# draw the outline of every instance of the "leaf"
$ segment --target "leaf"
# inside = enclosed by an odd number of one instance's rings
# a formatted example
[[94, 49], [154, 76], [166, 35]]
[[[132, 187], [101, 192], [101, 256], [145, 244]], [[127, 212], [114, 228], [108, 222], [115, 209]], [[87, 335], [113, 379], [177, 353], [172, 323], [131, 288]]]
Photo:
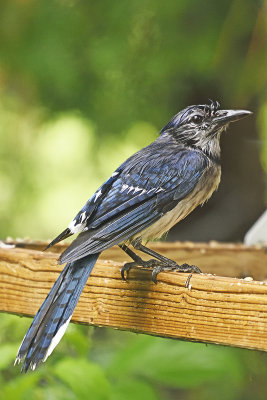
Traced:
[[150, 400], [156, 400], [159, 398], [156, 393], [152, 386], [145, 382], [140, 380], [128, 379], [123, 379], [116, 385], [112, 389], [111, 395], [108, 400], [126, 400], [124, 399], [131, 400], [143, 399]]
[[19, 344], [15, 343], [16, 344], [12, 343], [13, 344], [5, 344], [0, 346], [0, 370], [2, 370], [13, 364], [17, 353], [18, 347], [19, 349]]
[[232, 381], [241, 381], [243, 374], [241, 365], [231, 349], [195, 343], [189, 343], [146, 336], [139, 336], [129, 344], [128, 348], [121, 350], [114, 362], [110, 367], [110, 374], [117, 374], [119, 372], [124, 375], [132, 374], [144, 377], [169, 386], [182, 388], [193, 387], [205, 382], [223, 379], [228, 379]]
[[88, 398], [96, 400], [104, 400], [109, 398], [110, 387], [102, 369], [96, 364], [90, 362], [84, 359], [66, 359], [57, 363], [53, 371], [56, 376], [68, 385], [78, 398]]
[[35, 374], [29, 373], [31, 374], [17, 376], [17, 378], [13, 380], [8, 382], [3, 388], [2, 386], [1, 393], [2, 397], [0, 397], [0, 398], [4, 400], [25, 399], [26, 400], [34, 398], [31, 395], [38, 382], [41, 376], [37, 373], [33, 373]]
[[91, 339], [89, 335], [91, 331], [90, 327], [75, 325], [77, 324], [70, 324], [67, 331], [65, 335], [65, 343], [67, 343], [77, 352], [79, 356], [83, 356], [89, 352], [92, 343]]

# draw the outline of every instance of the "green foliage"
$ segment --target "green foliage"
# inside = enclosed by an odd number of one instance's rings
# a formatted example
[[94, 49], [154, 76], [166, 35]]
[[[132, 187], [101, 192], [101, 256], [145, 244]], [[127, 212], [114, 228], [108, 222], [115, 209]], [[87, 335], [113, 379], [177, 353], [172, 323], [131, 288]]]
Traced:
[[151, 400], [158, 400], [159, 398], [157, 392], [153, 386], [146, 382], [139, 379], [132, 379], [127, 376], [124, 380], [120, 380], [117, 384], [115, 384], [110, 393], [109, 400], [125, 400], [126, 398], [130, 400], [142, 399]]
[[261, 66], [257, 66], [260, 76], [253, 71], [256, 63], [253, 59], [259, 57], [263, 65], [266, 60], [262, 46], [252, 35], [263, 37], [264, 32], [259, 24], [255, 27], [255, 22], [264, 16], [264, 2], [260, 0], [226, 0], [218, 2], [208, 0], [204, 2], [183, 0], [172, 0], [165, 4], [158, 0], [119, 2], [111, 6], [108, 0], [93, 3], [84, 1], [75, 2], [52, 0], [41, 0], [34, 2], [2, 2], [0, 12], [2, 17], [0, 28], [2, 64], [6, 75], [4, 82], [6, 88], [19, 93], [30, 105], [37, 101], [53, 112], [78, 109], [97, 125], [97, 132], [102, 137], [112, 133], [119, 134], [129, 123], [137, 120], [154, 121], [159, 124], [182, 106], [190, 102], [194, 90], [194, 98], [199, 91], [202, 102], [209, 96], [219, 95], [229, 103], [234, 96], [243, 104], [249, 101], [249, 93], [264, 95], [262, 84], [266, 80], [264, 70]]
[[3, 399], [8, 400], [12, 400], [16, 398], [25, 400], [28, 399], [32, 399], [35, 397], [33, 396], [34, 392], [38, 392], [38, 390], [35, 390], [36, 385], [39, 381], [39, 377], [36, 373], [36, 375], [30, 374], [32, 375], [23, 376], [19, 376], [14, 380], [8, 382], [4, 387], [2, 385], [2, 390], [0, 396]]
[[248, 107], [251, 102], [265, 104], [266, 75], [265, 71], [266, 59], [264, 26], [266, 1], [260, 0], [243, 0], [205, 1], [171, 0], [165, 5], [159, 0], [120, 2], [111, 5], [108, 0], [97, 2], [45, 0], [22, 2], [12, 2], [5, 0], [0, 5], [0, 173], [0, 184], [5, 190], [0, 191], [0, 236], [12, 235], [45, 238], [52, 237], [73, 218], [74, 214], [116, 166], [129, 155], [156, 137], [156, 133], [176, 110], [193, 102], [204, 102], [213, 97], [230, 106]]
[[17, 348], [18, 344], [17, 343], [13, 344], [7, 343], [0, 346], [0, 371], [3, 370], [9, 366], [12, 362], [13, 359], [14, 361], [14, 354], [16, 354], [18, 347]]
[[262, 167], [264, 168], [266, 174], [267, 172], [267, 102], [265, 103], [264, 103], [260, 109], [258, 122], [262, 145], [261, 158]]
[[97, 400], [102, 400], [107, 399], [110, 392], [109, 382], [105, 376], [104, 372], [99, 365], [90, 362], [86, 359], [80, 358], [75, 361], [75, 365], [71, 359], [66, 359], [61, 361], [57, 363], [53, 371], [55, 375], [67, 385], [78, 398], [86, 398], [90, 393], [90, 397]]
[[[200, 400], [214, 397], [220, 400], [249, 400], [253, 398], [265, 400], [267, 393], [264, 384], [267, 371], [266, 354], [203, 344], [182, 342], [175, 340], [159, 338], [111, 330], [97, 329], [71, 324], [62, 341], [47, 362], [38, 369], [25, 375], [18, 374], [18, 367], [13, 367], [13, 360], [21, 338], [21, 329], [16, 330], [12, 329], [18, 325], [16, 316], [2, 315], [0, 322], [1, 332], [8, 332], [9, 344], [3, 336], [0, 347], [0, 383], [2, 387], [0, 399], [68, 399], [82, 399], [87, 398], [109, 400], [123, 400], [127, 397], [131, 400], [144, 398], [148, 400], [174, 399], [179, 398], [190, 399], [196, 397]], [[253, 396], [255, 382], [257, 397]], [[25, 319], [21, 319], [22, 324], [25, 325]]]
[[[218, 348], [211, 346], [204, 346], [201, 344], [190, 344], [183, 342], [179, 342], [172, 340], [167, 340], [145, 336], [140, 336], [131, 341], [128, 347], [122, 351], [118, 353], [115, 361], [111, 367], [111, 373], [122, 378], [132, 374], [146, 378], [149, 381], [157, 382], [163, 385], [182, 388], [194, 387], [202, 383], [206, 383], [210, 381], [219, 380], [221, 376], [230, 381], [239, 381], [242, 376], [242, 369], [240, 364], [236, 358], [232, 355], [231, 350]], [[139, 362], [142, 358], [142, 363]]]

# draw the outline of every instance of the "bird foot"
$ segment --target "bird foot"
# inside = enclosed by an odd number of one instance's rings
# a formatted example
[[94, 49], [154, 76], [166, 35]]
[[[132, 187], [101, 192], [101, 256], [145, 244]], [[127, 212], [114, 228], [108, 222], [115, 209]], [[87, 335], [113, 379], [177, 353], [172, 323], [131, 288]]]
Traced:
[[179, 265], [177, 263], [173, 262], [170, 264], [162, 264], [155, 267], [152, 272], [152, 281], [157, 284], [157, 276], [160, 272], [167, 271], [175, 271], [185, 273], [189, 272], [190, 273], [187, 279], [185, 286], [187, 289], [189, 286], [190, 280], [194, 272], [195, 273], [202, 274], [202, 272], [198, 267], [194, 265], [190, 265], [186, 263]]
[[[147, 261], [143, 261], [140, 257], [140, 261], [139, 259], [138, 262], [133, 262], [125, 263], [123, 267], [121, 269], [121, 276], [124, 281], [126, 281], [129, 274], [129, 272], [133, 267], [137, 267], [140, 266], [144, 268], [153, 268], [159, 265], [160, 263], [161, 262], [155, 259], [151, 259]], [[125, 278], [125, 274], [126, 272], [126, 276]]]
[[[185, 273], [188, 272], [190, 273], [187, 279], [185, 286], [186, 288], [189, 287], [190, 280], [193, 273], [197, 273], [202, 274], [201, 270], [196, 266], [187, 264], [186, 263], [179, 265], [175, 262], [171, 260], [168, 263], [168, 264], [161, 261], [155, 259], [151, 259], [147, 261], [145, 261], [141, 260], [137, 262], [130, 262], [125, 264], [121, 269], [121, 275], [123, 280], [126, 281], [130, 271], [133, 267], [140, 266], [144, 268], [153, 268], [152, 273], [152, 280], [156, 285], [157, 281], [157, 276], [160, 272], [165, 271], [176, 271]], [[125, 272], [126, 274], [127, 277], [125, 277]]]

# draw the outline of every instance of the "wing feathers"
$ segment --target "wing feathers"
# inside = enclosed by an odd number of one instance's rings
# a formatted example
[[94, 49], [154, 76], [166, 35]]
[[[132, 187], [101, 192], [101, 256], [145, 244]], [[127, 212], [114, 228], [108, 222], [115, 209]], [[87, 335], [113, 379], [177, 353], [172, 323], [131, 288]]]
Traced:
[[[165, 213], [175, 207], [180, 200], [184, 198], [193, 190], [208, 164], [207, 158], [199, 151], [183, 149], [179, 152], [176, 148], [177, 153], [169, 152], [167, 157], [162, 156], [162, 150], [160, 147], [158, 155], [150, 150], [148, 155], [142, 155], [143, 150], [123, 164], [119, 169], [120, 173], [106, 182], [113, 183], [106, 185], [104, 196], [97, 197], [97, 206], [88, 202], [81, 212], [86, 212], [90, 217], [86, 222], [84, 230], [61, 255], [59, 261], [61, 263], [74, 261], [92, 253], [100, 252], [131, 237], [154, 223]], [[145, 161], [141, 162], [144, 156]], [[95, 194], [92, 199], [96, 198]]]
[[[88, 254], [96, 252], [100, 252], [123, 241], [150, 225], [158, 219], [158, 211], [151, 212], [152, 200], [150, 205], [146, 203], [127, 213], [107, 224], [97, 230], [88, 231], [81, 233], [61, 255], [59, 259], [60, 263], [68, 262], [72, 260], [81, 258]], [[143, 218], [140, 218], [141, 214]]]

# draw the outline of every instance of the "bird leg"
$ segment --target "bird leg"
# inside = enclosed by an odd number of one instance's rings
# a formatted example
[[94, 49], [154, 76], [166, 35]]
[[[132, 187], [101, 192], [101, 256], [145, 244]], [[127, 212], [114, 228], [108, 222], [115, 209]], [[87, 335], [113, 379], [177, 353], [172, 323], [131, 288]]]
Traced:
[[123, 280], [126, 280], [125, 276], [125, 272], [128, 276], [130, 269], [136, 266], [141, 266], [145, 268], [153, 268], [157, 266], [159, 266], [159, 261], [154, 259], [153, 259], [146, 261], [144, 260], [135, 253], [127, 246], [124, 244], [118, 246], [135, 261], [133, 262], [125, 263], [123, 267], [121, 269], [121, 275]]
[[145, 268], [153, 268], [152, 273], [152, 281], [157, 284], [157, 276], [160, 272], [169, 270], [170, 271], [189, 272], [190, 274], [187, 279], [185, 287], [188, 287], [191, 277], [193, 273], [202, 273], [200, 269], [196, 266], [187, 264], [186, 263], [179, 265], [174, 261], [165, 257], [141, 244], [141, 240], [136, 240], [131, 243], [135, 249], [143, 252], [155, 258], [147, 261], [144, 261], [127, 246], [125, 244], [119, 245], [135, 262], [126, 263], [121, 269], [121, 275], [123, 280], [126, 280], [125, 276], [125, 272], [128, 274], [131, 268], [137, 266], [141, 266]]

